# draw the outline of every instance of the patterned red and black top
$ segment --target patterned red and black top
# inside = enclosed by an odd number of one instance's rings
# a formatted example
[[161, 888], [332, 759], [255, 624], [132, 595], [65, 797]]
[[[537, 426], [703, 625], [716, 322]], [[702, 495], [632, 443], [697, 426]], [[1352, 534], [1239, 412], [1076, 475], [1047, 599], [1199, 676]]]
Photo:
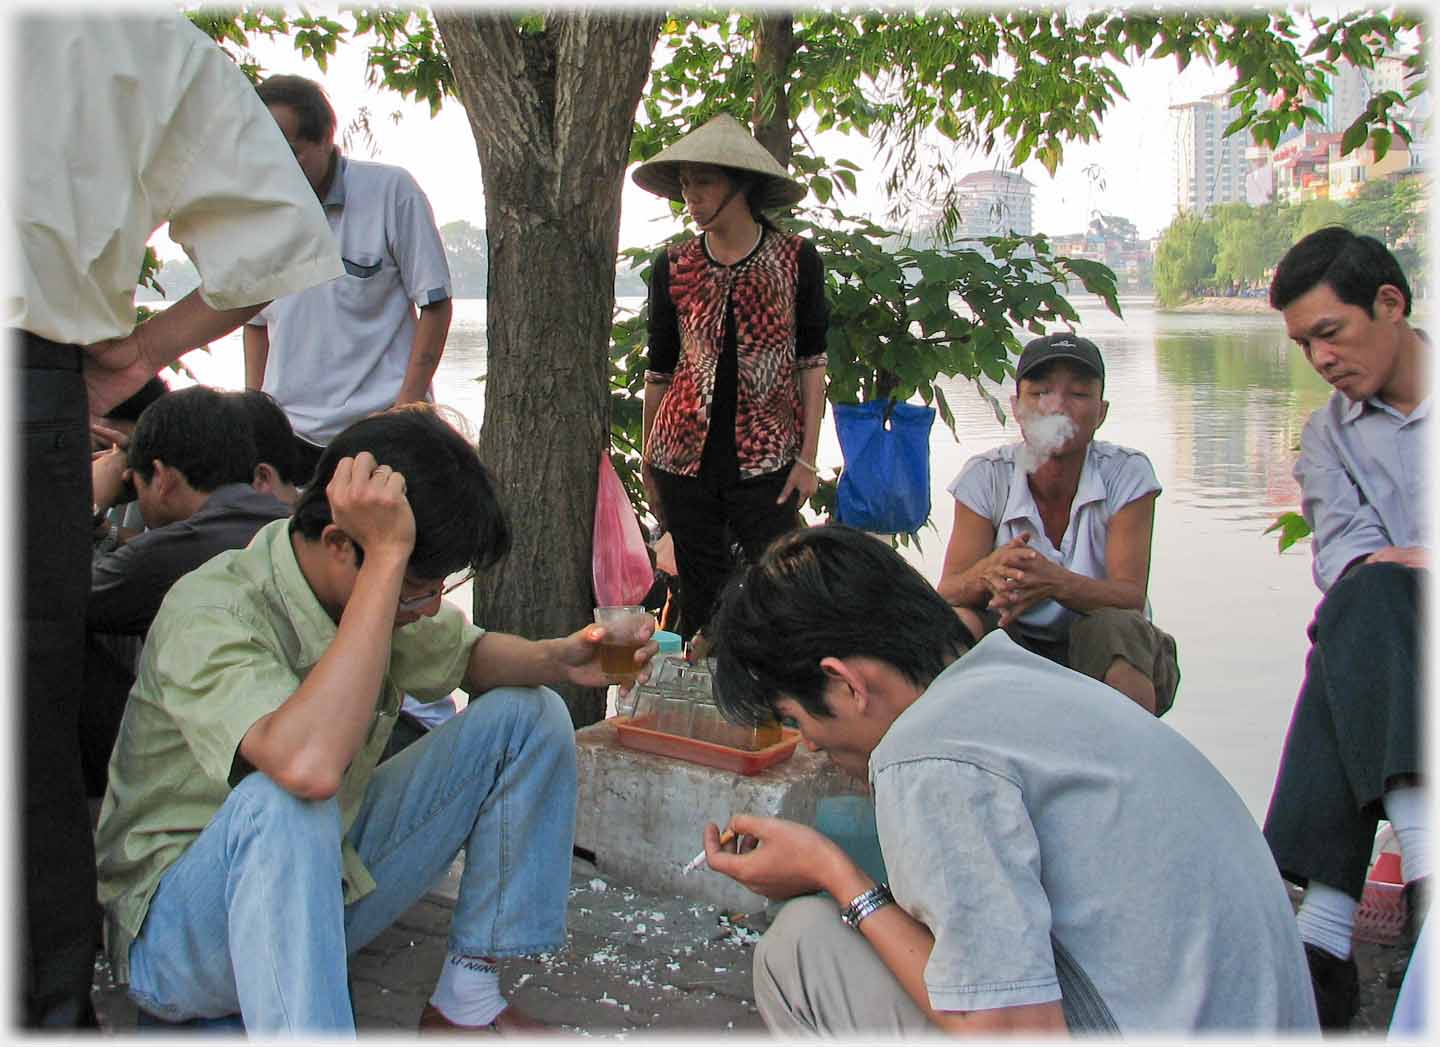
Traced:
[[796, 375], [797, 368], [824, 367], [828, 310], [823, 291], [823, 272], [816, 249], [808, 240], [766, 229], [754, 251], [730, 267], [711, 260], [700, 236], [660, 251], [652, 267], [649, 302], [649, 356], [646, 380], [670, 382], [654, 419], [647, 449], [649, 464], [664, 471], [694, 477], [717, 466], [747, 478], [779, 470], [794, 460], [804, 431]]

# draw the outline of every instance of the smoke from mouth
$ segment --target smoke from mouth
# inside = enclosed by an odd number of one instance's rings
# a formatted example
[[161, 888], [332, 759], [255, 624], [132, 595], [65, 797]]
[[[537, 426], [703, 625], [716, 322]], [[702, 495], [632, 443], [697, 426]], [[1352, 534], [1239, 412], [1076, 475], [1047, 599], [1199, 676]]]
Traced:
[[1032, 474], [1076, 434], [1077, 428], [1072, 419], [1064, 414], [1018, 413], [1017, 418], [1021, 425], [1023, 441], [1016, 461], [1028, 474]]

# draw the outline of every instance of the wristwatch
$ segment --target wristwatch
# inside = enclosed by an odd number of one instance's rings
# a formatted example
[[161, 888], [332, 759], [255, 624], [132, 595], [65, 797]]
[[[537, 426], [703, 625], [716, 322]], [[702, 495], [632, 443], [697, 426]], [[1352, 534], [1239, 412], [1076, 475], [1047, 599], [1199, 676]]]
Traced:
[[858, 930], [861, 922], [875, 911], [894, 902], [893, 896], [886, 884], [878, 884], [856, 897], [840, 911], [840, 920], [853, 930]]

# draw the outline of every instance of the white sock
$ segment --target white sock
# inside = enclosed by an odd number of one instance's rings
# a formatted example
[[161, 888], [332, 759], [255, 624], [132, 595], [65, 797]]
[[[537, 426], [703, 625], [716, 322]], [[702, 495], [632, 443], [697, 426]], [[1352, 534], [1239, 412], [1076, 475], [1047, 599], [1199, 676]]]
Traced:
[[1392, 789], [1384, 794], [1383, 799], [1386, 815], [1399, 842], [1402, 856], [1402, 879], [1407, 883], [1431, 874], [1431, 856], [1429, 846], [1428, 794], [1424, 788], [1411, 786]]
[[1352, 936], [1358, 902], [1342, 891], [1312, 880], [1306, 889], [1297, 914], [1297, 923], [1302, 941], [1313, 945], [1342, 960], [1351, 956]]
[[494, 961], [486, 957], [472, 956], [449, 952], [430, 1002], [450, 1021], [458, 1025], [475, 1026], [489, 1025], [508, 1004], [501, 994], [498, 971]]

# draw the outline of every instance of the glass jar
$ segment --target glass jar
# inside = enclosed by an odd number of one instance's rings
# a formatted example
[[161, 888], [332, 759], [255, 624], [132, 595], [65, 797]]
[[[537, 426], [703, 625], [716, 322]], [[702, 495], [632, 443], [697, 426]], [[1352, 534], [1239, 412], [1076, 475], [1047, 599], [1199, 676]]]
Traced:
[[655, 730], [682, 737], [692, 737], [694, 708], [693, 704], [687, 695], [677, 693], [671, 694], [662, 692], [657, 695], [656, 708]]
[[713, 702], [695, 699], [693, 703], [694, 712], [691, 727], [691, 738], [715, 744], [727, 744], [720, 738], [725, 722]]
[[783, 739], [782, 726], [776, 719], [756, 725], [753, 729], [753, 748], [759, 750], [777, 744]]
[[656, 656], [651, 665], [651, 674], [648, 682], [648, 686], [667, 693], [678, 693], [681, 677], [687, 666], [683, 656], [677, 655]]
[[661, 690], [647, 684], [640, 684], [631, 689], [628, 695], [622, 693], [616, 698], [617, 713], [621, 716], [629, 718], [631, 722], [637, 726], [645, 726], [653, 723], [658, 713], [658, 703], [663, 694]]

